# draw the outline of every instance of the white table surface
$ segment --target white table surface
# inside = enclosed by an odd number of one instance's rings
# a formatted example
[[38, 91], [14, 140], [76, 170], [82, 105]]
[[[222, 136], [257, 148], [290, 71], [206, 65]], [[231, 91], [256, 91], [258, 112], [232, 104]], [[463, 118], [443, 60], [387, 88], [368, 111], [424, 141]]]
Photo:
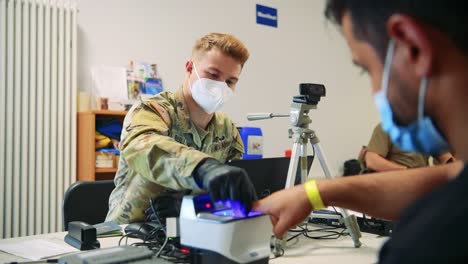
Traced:
[[367, 233], [362, 233], [362, 238], [359, 240], [363, 243], [360, 248], [355, 248], [350, 236], [343, 236], [337, 239], [329, 240], [316, 240], [303, 237], [299, 238], [299, 241], [288, 243], [285, 249], [284, 256], [270, 260], [270, 263], [293, 263], [297, 264], [314, 263], [346, 264], [355, 263], [376, 263], [378, 259], [378, 253], [382, 245], [389, 238]]
[[[339, 264], [358, 263], [376, 263], [379, 249], [387, 238], [367, 233], [363, 233], [361, 238], [362, 246], [355, 249], [351, 238], [347, 236], [343, 236], [337, 239], [329, 240], [315, 240], [302, 237], [298, 239], [294, 239], [287, 243], [284, 255], [275, 259], [271, 259], [269, 263], [292, 263], [296, 264], [307, 263], [324, 263], [331, 264], [335, 263]], [[63, 239], [67, 232], [54, 233], [42, 235], [13, 238], [0, 240], [0, 244], [37, 238], [46, 239], [52, 239], [56, 242], [66, 244]], [[100, 243], [102, 248], [117, 246], [120, 237], [110, 237], [106, 238], [99, 238]], [[26, 261], [26, 259], [0, 251], [0, 263], [19, 261]], [[138, 240], [133, 239], [129, 239], [130, 244]]]

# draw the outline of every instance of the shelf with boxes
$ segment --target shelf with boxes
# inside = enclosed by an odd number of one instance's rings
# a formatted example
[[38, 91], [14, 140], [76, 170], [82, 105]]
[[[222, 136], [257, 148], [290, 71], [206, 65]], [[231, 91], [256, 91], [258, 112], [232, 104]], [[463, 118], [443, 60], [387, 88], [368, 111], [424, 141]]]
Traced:
[[97, 123], [115, 120], [122, 124], [127, 111], [101, 110], [91, 110], [93, 111], [78, 112], [77, 139], [77, 180], [82, 181], [88, 181], [113, 179], [117, 170], [118, 156], [111, 152], [97, 152], [96, 149], [97, 145], [96, 140], [96, 129]]

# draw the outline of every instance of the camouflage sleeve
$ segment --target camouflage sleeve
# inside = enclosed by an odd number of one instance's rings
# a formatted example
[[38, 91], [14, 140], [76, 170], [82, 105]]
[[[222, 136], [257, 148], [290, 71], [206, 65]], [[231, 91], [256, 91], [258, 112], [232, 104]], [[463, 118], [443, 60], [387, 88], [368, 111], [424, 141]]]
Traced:
[[142, 104], [134, 109], [128, 121], [124, 125], [125, 130], [122, 136], [121, 149], [121, 154], [130, 168], [140, 175], [148, 180], [164, 187], [176, 190], [190, 189], [196, 191], [201, 191], [197, 184], [191, 176], [193, 171], [200, 161], [211, 156], [179, 143], [169, 136], [171, 127], [170, 115], [161, 107], [155, 109], [155, 104]]
[[375, 127], [372, 136], [367, 147], [367, 151], [370, 151], [376, 153], [385, 158], [386, 158], [390, 150], [391, 146], [391, 141], [389, 137], [383, 130], [380, 124]]
[[233, 133], [235, 140], [227, 158], [227, 160], [235, 160], [242, 159], [242, 156], [244, 152], [244, 146], [242, 140], [242, 139], [237, 128], [233, 125]]

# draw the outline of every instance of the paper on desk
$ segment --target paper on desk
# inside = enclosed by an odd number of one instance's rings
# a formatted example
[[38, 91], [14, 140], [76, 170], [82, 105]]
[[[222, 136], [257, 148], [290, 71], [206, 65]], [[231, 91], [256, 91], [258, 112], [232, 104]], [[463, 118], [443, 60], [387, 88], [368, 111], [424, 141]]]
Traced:
[[32, 260], [38, 260], [46, 258], [60, 255], [73, 252], [77, 252], [78, 250], [66, 244], [58, 244], [46, 239], [30, 239], [32, 240], [16, 241], [14, 242], [0, 243], [0, 250], [20, 257]]

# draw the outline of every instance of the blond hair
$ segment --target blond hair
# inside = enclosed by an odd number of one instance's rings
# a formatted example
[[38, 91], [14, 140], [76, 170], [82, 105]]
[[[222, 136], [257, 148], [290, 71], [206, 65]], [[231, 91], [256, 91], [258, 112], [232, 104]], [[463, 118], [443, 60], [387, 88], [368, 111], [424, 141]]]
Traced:
[[210, 33], [197, 40], [193, 48], [192, 53], [193, 57], [196, 53], [209, 51], [215, 47], [225, 54], [231, 57], [240, 62], [242, 67], [249, 57], [249, 52], [246, 46], [238, 39], [232, 35], [228, 34], [218, 33]]

